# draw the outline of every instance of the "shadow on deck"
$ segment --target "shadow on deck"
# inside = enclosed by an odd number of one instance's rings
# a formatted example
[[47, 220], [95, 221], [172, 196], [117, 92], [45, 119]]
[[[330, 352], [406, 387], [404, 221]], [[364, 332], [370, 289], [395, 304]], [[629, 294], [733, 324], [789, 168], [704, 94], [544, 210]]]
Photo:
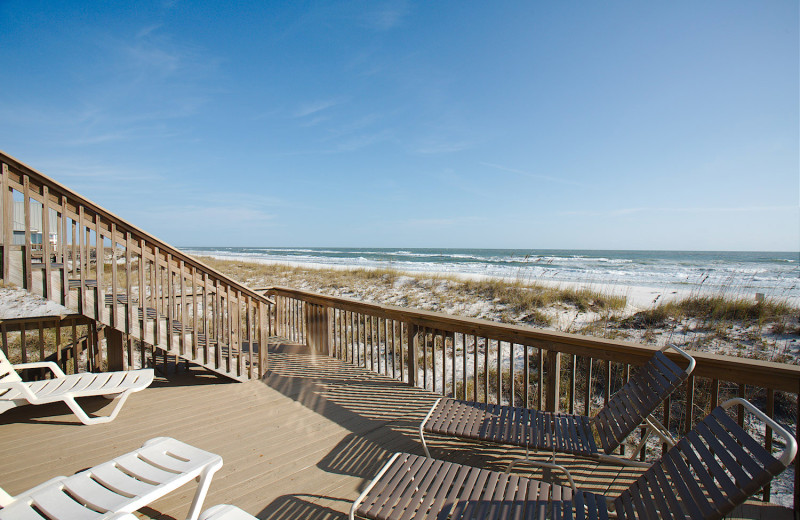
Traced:
[[[159, 379], [150, 388], [131, 397], [115, 422], [88, 427], [80, 425], [63, 404], [22, 407], [0, 415], [0, 486], [13, 495], [59, 474], [68, 475], [139, 447], [146, 439], [167, 435], [222, 455], [225, 464], [215, 477], [205, 504], [232, 503], [263, 519], [344, 519], [350, 505], [379, 467], [397, 450], [423, 454], [417, 435], [419, 423], [437, 396], [328, 357], [311, 354], [305, 347], [285, 344], [270, 349], [270, 370], [261, 382], [231, 383], [196, 368]], [[523, 451], [500, 446], [430, 436], [433, 457], [500, 470]], [[612, 494], [627, 486], [640, 470], [604, 465], [565, 457], [558, 459], [573, 472], [579, 486], [597, 492]], [[195, 490], [192, 483], [139, 512], [144, 518], [183, 519]], [[754, 501], [739, 508], [731, 518], [792, 518], [791, 510]], [[108, 401], [97, 399], [87, 401], [90, 411], [101, 411]], [[525, 475], [542, 476], [519, 467]]]

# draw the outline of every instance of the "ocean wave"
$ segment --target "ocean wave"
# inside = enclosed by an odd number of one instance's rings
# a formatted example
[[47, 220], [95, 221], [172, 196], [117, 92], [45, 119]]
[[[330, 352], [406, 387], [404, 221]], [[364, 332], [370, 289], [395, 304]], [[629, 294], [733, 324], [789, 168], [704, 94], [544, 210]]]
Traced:
[[497, 250], [373, 249], [302, 248], [298, 247], [249, 248], [218, 247], [214, 248], [185, 248], [189, 254], [211, 256], [229, 260], [254, 261], [261, 263], [284, 263], [304, 265], [368, 268], [392, 268], [402, 271], [497, 276], [532, 282], [539, 280], [607, 284], [650, 286], [661, 289], [676, 288], [700, 288], [724, 291], [747, 290], [800, 298], [800, 287], [796, 260], [760, 253], [633, 252], [626, 258], [623, 252], [595, 255], [579, 251], [549, 252]]

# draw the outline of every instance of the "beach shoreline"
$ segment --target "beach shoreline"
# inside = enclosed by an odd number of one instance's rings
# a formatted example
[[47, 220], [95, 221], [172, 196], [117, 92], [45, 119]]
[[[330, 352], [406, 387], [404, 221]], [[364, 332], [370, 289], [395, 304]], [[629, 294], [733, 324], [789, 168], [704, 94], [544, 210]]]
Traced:
[[[410, 277], [450, 277], [463, 280], [501, 280], [508, 283], [522, 283], [526, 285], [538, 285], [557, 289], [586, 290], [607, 295], [625, 297], [630, 311], [644, 310], [665, 302], [678, 300], [698, 295], [707, 296], [723, 295], [727, 297], [757, 300], [755, 292], [744, 295], [726, 294], [714, 289], [699, 287], [683, 289], [607, 282], [585, 281], [550, 280], [541, 278], [531, 279], [522, 279], [515, 277], [448, 271], [405, 270], [389, 264], [385, 266], [368, 266], [353, 264], [327, 264], [315, 262], [276, 260], [254, 257], [233, 257], [229, 255], [208, 254], [203, 256], [223, 261], [233, 261], [303, 269], [345, 271], [370, 270], [388, 270]], [[800, 297], [785, 297], [786, 302], [794, 306], [800, 306]]]

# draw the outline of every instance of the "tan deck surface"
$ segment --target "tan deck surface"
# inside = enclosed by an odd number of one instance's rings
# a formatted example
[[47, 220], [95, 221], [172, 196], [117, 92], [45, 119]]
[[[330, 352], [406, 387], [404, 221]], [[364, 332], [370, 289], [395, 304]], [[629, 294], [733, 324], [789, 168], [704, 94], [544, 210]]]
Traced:
[[[83, 427], [63, 404], [22, 407], [0, 415], [0, 485], [12, 496], [57, 475], [68, 475], [139, 447], [145, 440], [159, 436], [171, 436], [223, 456], [224, 465], [214, 478], [205, 506], [229, 502], [263, 519], [344, 519], [351, 503], [385, 460], [396, 450], [423, 454], [417, 435], [419, 423], [436, 396], [327, 357], [310, 355], [304, 347], [281, 346], [270, 353], [271, 371], [264, 381], [230, 383], [197, 369], [158, 379], [149, 389], [131, 396], [115, 422]], [[503, 469], [515, 453], [502, 447], [430, 437], [433, 456], [494, 469]], [[563, 458], [558, 459], [572, 470], [580, 487], [603, 493], [623, 488], [639, 471]], [[196, 487], [193, 482], [140, 512], [144, 517], [183, 520]], [[753, 502], [738, 509], [732, 518], [792, 518], [791, 510]], [[89, 410], [97, 410], [108, 402], [101, 399], [87, 401]]]

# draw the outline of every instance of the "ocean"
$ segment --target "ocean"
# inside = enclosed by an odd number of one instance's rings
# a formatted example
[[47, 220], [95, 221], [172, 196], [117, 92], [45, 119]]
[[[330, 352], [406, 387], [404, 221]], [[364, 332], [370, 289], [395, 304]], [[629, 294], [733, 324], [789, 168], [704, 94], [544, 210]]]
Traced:
[[649, 287], [661, 290], [676, 290], [719, 294], [752, 298], [757, 292], [781, 300], [800, 302], [800, 253], [774, 252], [642, 251], [483, 249], [379, 248], [188, 247], [184, 251], [195, 255], [210, 256], [222, 259], [319, 267], [389, 268], [402, 271], [492, 276], [531, 282], [564, 282], [597, 285]]

